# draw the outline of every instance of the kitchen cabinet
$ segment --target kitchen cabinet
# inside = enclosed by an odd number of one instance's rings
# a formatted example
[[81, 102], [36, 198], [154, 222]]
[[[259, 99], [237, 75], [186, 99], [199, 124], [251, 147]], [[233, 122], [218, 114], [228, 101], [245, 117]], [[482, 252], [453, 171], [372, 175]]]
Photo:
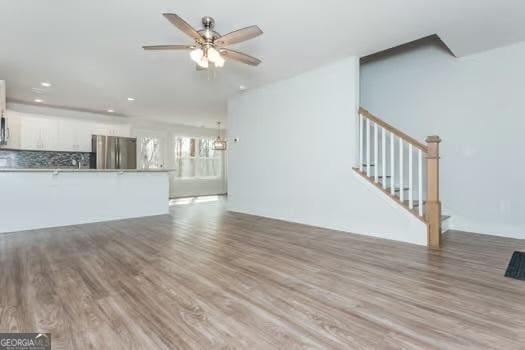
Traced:
[[92, 148], [91, 143], [91, 138], [93, 127], [93, 123], [84, 121], [70, 120], [60, 120], [58, 124], [58, 150], [63, 151], [91, 152]]
[[113, 136], [126, 137], [130, 137], [130, 129], [129, 125], [121, 124], [96, 124], [94, 129], [92, 133], [96, 135]]
[[54, 119], [47, 119], [28, 116], [21, 118], [20, 127], [20, 146], [22, 149], [33, 150], [58, 150], [59, 143], [58, 130], [58, 120]]
[[17, 125], [12, 135], [17, 137], [13, 141], [17, 142], [16, 148], [31, 150], [64, 151], [79, 152], [92, 152], [91, 140], [93, 135], [117, 136], [124, 137], [130, 137], [130, 126], [126, 124], [121, 124], [99, 123], [93, 121], [69, 118], [60, 118], [10, 113], [17, 118], [12, 118], [13, 126]]
[[0, 115], [3, 111], [4, 115], [7, 109], [6, 98], [6, 84], [5, 80], [0, 80]]

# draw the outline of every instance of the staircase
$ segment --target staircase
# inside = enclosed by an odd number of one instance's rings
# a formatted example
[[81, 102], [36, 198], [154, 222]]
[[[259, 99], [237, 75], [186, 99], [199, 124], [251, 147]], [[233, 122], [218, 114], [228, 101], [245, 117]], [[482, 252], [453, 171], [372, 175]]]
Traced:
[[353, 168], [356, 172], [416, 217], [427, 225], [427, 246], [432, 249], [439, 249], [441, 245], [441, 223], [448, 218], [441, 215], [441, 204], [439, 198], [439, 144], [442, 140], [437, 136], [429, 136], [423, 144], [373, 115], [364, 108], [359, 109], [359, 167]]

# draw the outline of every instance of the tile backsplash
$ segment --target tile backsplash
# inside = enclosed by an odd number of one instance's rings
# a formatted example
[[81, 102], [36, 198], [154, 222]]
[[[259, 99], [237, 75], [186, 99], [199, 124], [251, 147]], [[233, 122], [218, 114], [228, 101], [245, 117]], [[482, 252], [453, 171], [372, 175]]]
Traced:
[[73, 164], [73, 160], [81, 163], [81, 166], [86, 168], [90, 167], [91, 158], [95, 156], [91, 153], [81, 152], [69, 152], [47, 151], [32, 151], [24, 150], [2, 149], [0, 147], [0, 168], [55, 168], [76, 167]]

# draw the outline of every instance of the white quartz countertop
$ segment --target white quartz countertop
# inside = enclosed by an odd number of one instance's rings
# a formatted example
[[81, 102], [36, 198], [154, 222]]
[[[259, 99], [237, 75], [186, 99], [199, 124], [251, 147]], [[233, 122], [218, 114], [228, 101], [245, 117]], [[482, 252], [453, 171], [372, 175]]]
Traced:
[[55, 168], [57, 169], [49, 168], [0, 168], [0, 173], [5, 172], [19, 172], [54, 173], [150, 173], [169, 172], [174, 170], [168, 169], [106, 169], [70, 168]]

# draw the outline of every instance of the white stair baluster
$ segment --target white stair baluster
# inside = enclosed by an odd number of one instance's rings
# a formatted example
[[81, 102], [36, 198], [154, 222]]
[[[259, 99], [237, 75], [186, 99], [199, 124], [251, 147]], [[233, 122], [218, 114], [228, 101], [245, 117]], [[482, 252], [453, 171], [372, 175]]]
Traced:
[[409, 209], [413, 209], [413, 158], [413, 148], [412, 144], [409, 144], [409, 164], [408, 168], [409, 172], [409, 184], [408, 188], [409, 188], [408, 192], [409, 198]]
[[387, 189], [387, 179], [386, 160], [386, 131], [383, 127], [382, 130], [382, 171], [383, 189]]
[[375, 164], [374, 170], [374, 174], [375, 182], [378, 183], [379, 179], [379, 163], [378, 159], [379, 147], [378, 126], [375, 122], [374, 125], [374, 166]]
[[370, 156], [370, 121], [368, 118], [366, 121], [366, 164], [367, 170], [366, 168], [367, 176], [371, 176]]
[[419, 214], [422, 218], [423, 216], [423, 162], [422, 151], [418, 149], [418, 183], [419, 209]]
[[359, 169], [362, 173], [363, 170], [364, 154], [364, 129], [363, 131], [364, 125], [363, 115], [359, 114], [359, 126], [360, 134], [359, 138], [360, 142], [359, 151]]
[[399, 137], [399, 155], [400, 159], [399, 168], [399, 172], [400, 180], [399, 178], [400, 186], [399, 197], [401, 202], [405, 201], [404, 200], [404, 193], [403, 189], [404, 185], [404, 176], [403, 172], [404, 168], [403, 161], [403, 139]]
[[390, 170], [391, 180], [390, 178], [391, 194], [392, 196], [395, 195], [395, 152], [394, 133], [390, 131]]

